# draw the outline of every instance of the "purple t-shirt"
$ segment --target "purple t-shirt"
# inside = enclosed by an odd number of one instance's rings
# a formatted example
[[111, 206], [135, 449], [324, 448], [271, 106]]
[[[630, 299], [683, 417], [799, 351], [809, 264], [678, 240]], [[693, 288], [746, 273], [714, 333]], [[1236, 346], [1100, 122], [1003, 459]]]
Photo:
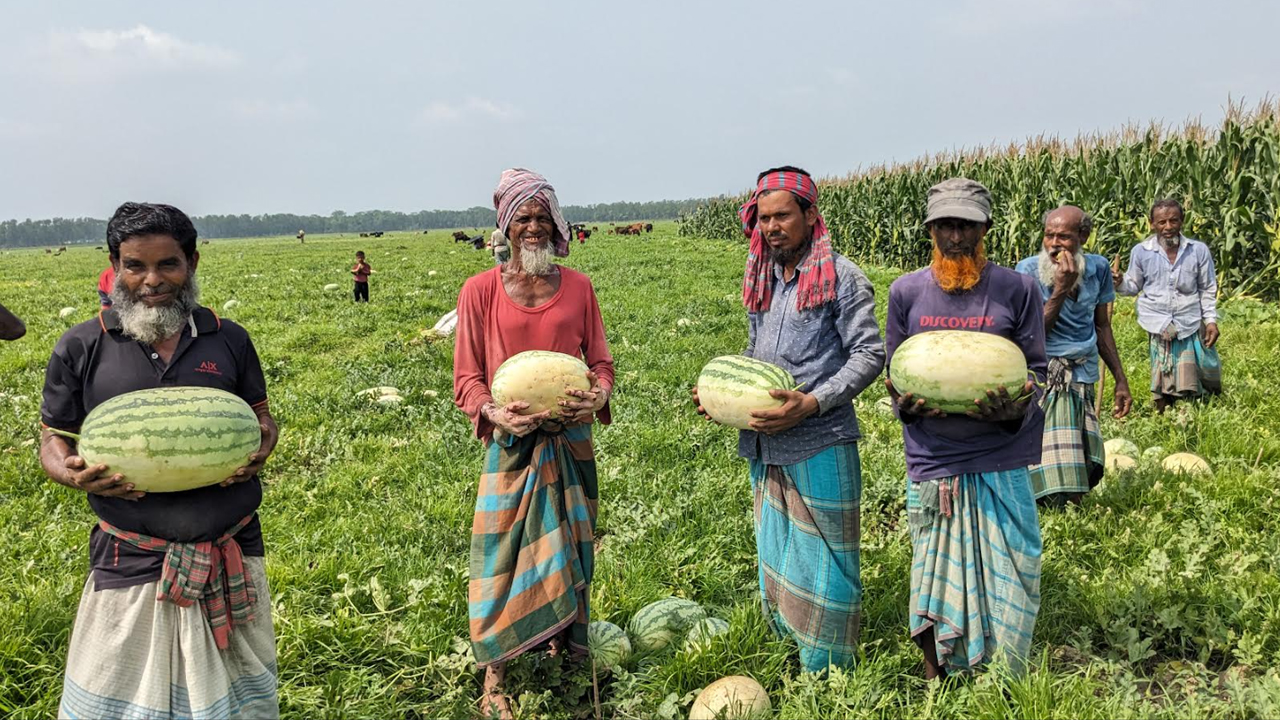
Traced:
[[[898, 278], [890, 287], [886, 328], [887, 367], [891, 367], [894, 353], [903, 340], [917, 333], [938, 330], [960, 330], [991, 333], [1005, 337], [1017, 345], [1025, 355], [1029, 370], [1043, 383], [1047, 370], [1042, 296], [1033, 278], [988, 262], [977, 285], [968, 292], [952, 295], [940, 290], [929, 267]], [[1000, 423], [978, 420], [959, 414], [939, 418], [905, 417], [903, 427], [908, 478], [916, 482], [964, 474], [1003, 471], [1040, 463], [1044, 417], [1038, 403], [1032, 402], [1021, 422]]]

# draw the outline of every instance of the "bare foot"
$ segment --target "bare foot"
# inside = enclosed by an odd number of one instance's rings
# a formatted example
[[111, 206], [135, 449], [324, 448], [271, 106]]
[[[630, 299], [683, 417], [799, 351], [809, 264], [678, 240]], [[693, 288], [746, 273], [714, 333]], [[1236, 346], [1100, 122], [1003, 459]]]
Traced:
[[505, 666], [499, 667], [490, 666], [486, 671], [484, 682], [484, 692], [480, 699], [480, 709], [482, 717], [503, 720], [511, 720], [513, 716], [510, 705], [510, 699], [506, 694], [502, 687], [505, 676]]
[[547, 654], [550, 657], [558, 657], [563, 648], [563, 639], [559, 636], [550, 639]]

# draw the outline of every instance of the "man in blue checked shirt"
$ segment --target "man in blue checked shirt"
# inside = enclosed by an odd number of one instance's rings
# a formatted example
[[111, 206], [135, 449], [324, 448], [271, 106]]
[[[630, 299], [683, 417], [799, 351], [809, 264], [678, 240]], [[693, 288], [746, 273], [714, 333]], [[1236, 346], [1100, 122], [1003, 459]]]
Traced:
[[1182, 236], [1184, 214], [1182, 206], [1172, 198], [1154, 202], [1150, 215], [1152, 235], [1133, 248], [1128, 269], [1122, 276], [1114, 267], [1112, 271], [1117, 293], [1137, 297], [1138, 324], [1150, 334], [1151, 387], [1157, 412], [1162, 412], [1178, 400], [1198, 397], [1221, 392], [1221, 363], [1216, 348], [1219, 335], [1216, 307], [1217, 284], [1213, 259], [1206, 243]]

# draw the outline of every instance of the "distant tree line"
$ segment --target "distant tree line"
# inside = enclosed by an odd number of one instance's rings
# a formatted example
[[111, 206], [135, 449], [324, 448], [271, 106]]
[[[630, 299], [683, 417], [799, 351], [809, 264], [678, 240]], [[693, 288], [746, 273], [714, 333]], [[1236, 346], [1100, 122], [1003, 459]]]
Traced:
[[[409, 213], [379, 210], [364, 211], [351, 214], [338, 210], [327, 216], [281, 213], [257, 215], [206, 215], [192, 218], [200, 236], [207, 239], [217, 238], [292, 235], [303, 229], [309, 234], [385, 231], [407, 231], [449, 228], [489, 228], [495, 225], [495, 212], [490, 208], [477, 206], [466, 210], [434, 210]], [[0, 247], [22, 247], [105, 242], [106, 220], [83, 217], [0, 221]], [[568, 221], [593, 223], [672, 219], [694, 211], [705, 200], [689, 199], [680, 201], [630, 202], [605, 203], [583, 206], [565, 206], [563, 210]]]

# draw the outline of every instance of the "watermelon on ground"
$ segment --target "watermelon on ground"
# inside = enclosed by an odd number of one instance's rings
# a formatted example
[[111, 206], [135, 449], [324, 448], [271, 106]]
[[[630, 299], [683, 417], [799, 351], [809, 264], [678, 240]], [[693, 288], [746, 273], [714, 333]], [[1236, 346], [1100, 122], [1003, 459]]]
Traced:
[[95, 407], [83, 421], [77, 440], [78, 453], [88, 465], [105, 464], [111, 474], [119, 473], [140, 492], [175, 492], [216, 484], [233, 475], [261, 445], [261, 431], [257, 416], [247, 403], [236, 395], [214, 388], [182, 386], [140, 390], [113, 397]]
[[695, 602], [686, 599], [673, 597], [653, 602], [637, 612], [628, 625], [628, 633], [634, 641], [635, 648], [641, 652], [652, 652], [666, 647], [679, 635], [688, 631], [694, 623], [706, 617], [706, 611]]
[[986, 397], [986, 392], [1004, 386], [1012, 396], [1018, 396], [1028, 379], [1025, 357], [1017, 345], [1001, 336], [984, 332], [953, 330], [940, 330], [916, 334], [906, 339], [896, 350], [891, 361], [889, 376], [895, 390], [901, 394], [911, 394], [926, 400], [926, 406], [950, 413], [961, 413], [974, 409], [976, 399]]
[[323, 290], [327, 292], [331, 292], [339, 290], [342, 287], [336, 283], [331, 283], [324, 286]]
[[765, 689], [752, 678], [744, 676], [730, 676], [716, 681], [706, 687], [696, 698], [689, 712], [689, 720], [746, 720], [767, 717], [772, 709], [771, 702]]
[[1140, 459], [1145, 462], [1156, 462], [1161, 460], [1165, 455], [1165, 449], [1161, 446], [1152, 446], [1143, 451]]
[[1165, 458], [1162, 463], [1165, 470], [1178, 474], [1196, 475], [1201, 474], [1211, 474], [1211, 469], [1206, 460], [1193, 453], [1175, 453]]
[[630, 641], [625, 632], [618, 625], [605, 621], [597, 621], [590, 623], [588, 630], [588, 646], [591, 657], [598, 667], [609, 669], [619, 666], [625, 663], [631, 655], [632, 649]]
[[690, 652], [704, 650], [710, 645], [710, 641], [716, 636], [726, 633], [730, 627], [729, 623], [721, 618], [713, 617], [708, 617], [696, 622], [689, 631], [684, 644], [684, 652]]
[[1124, 438], [1113, 438], [1104, 442], [1104, 448], [1107, 455], [1117, 454], [1127, 456], [1131, 458], [1137, 458], [1140, 454], [1140, 450], [1136, 444]]
[[1107, 454], [1105, 460], [1104, 465], [1105, 471], [1116, 472], [1121, 472], [1134, 469], [1138, 466], [1137, 461], [1127, 455], [1111, 454]]
[[72, 315], [76, 312], [76, 308], [70, 306], [62, 308], [59, 312], [59, 317], [64, 319]]

